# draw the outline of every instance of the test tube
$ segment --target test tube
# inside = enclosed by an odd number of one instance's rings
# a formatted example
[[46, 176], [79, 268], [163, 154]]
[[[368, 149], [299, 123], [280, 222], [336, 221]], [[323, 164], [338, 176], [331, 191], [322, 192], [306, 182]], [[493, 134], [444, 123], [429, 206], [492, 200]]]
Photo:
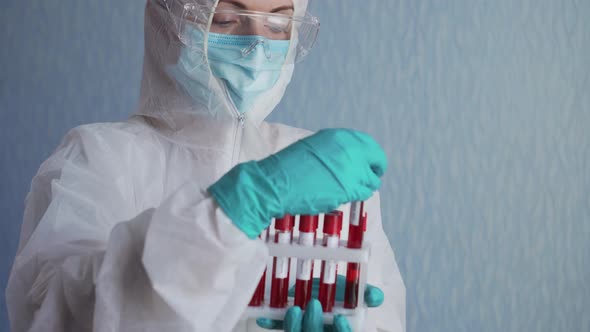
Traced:
[[[340, 240], [341, 236], [341, 232], [343, 227], [343, 212], [339, 210], [334, 210], [334, 212], [338, 214], [338, 219], [337, 217], [338, 223], [338, 237]], [[331, 303], [335, 303], [335, 297], [336, 291], [334, 291], [333, 293], [332, 291]], [[336, 262], [337, 266], [337, 272], [338, 270], [338, 265]]]
[[[270, 306], [273, 308], [283, 308], [287, 306], [288, 302], [289, 274], [290, 258], [286, 257], [274, 257], [273, 268], [273, 272], [271, 288]], [[286, 215], [282, 218], [275, 219], [275, 243], [282, 244], [290, 244], [292, 239], [292, 232], [294, 224], [293, 216], [289, 215]]]
[[[266, 273], [266, 269], [265, 269], [263, 274], [249, 304], [249, 306], [260, 306], [264, 303], [265, 287]], [[265, 242], [268, 241], [269, 232], [269, 228], [268, 228], [262, 233], [261, 233], [259, 237], [265, 241]]]
[[[364, 202], [352, 202], [351, 206], [349, 224], [349, 231], [348, 235], [347, 248], [354, 249], [359, 249], [362, 247], [363, 237], [367, 220], [366, 212], [364, 212]], [[360, 264], [357, 262], [350, 262], [347, 264], [347, 268], [344, 303], [344, 308], [353, 309], [358, 306], [358, 297], [360, 273]]]
[[[322, 261], [322, 268], [320, 280], [319, 296], [319, 300], [322, 305], [324, 312], [331, 312], [334, 304], [336, 287], [337, 262], [333, 260]], [[342, 213], [339, 211], [333, 211], [324, 215], [324, 225], [323, 230], [324, 234], [323, 241], [323, 246], [330, 248], [338, 248], [340, 236], [339, 236], [342, 223]]]
[[[311, 298], [313, 266], [313, 259], [309, 258], [310, 259], [298, 259], [294, 304], [304, 310], [305, 310], [306, 305]], [[298, 244], [301, 246], [314, 247], [316, 235], [316, 230], [318, 223], [318, 215], [301, 215], [299, 223], [299, 239]]]
[[[319, 227], [319, 215], [318, 218], [314, 219], [314, 245], [315, 245], [317, 238], [317, 231]], [[312, 288], [313, 282], [308, 284], [308, 293], [311, 294], [312, 294]], [[312, 261], [312, 278], [313, 280], [314, 270], [314, 261]]]

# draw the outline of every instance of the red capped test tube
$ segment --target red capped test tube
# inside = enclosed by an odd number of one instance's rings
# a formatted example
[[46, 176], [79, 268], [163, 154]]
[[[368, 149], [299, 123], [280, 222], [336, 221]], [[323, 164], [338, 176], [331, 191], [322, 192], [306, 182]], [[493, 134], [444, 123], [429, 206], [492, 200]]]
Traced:
[[[274, 257], [273, 266], [273, 271], [271, 288], [270, 307], [275, 308], [283, 308], [287, 306], [288, 300], [290, 257]], [[275, 219], [275, 243], [282, 244], [290, 244], [292, 240], [292, 232], [294, 225], [293, 215], [286, 215], [282, 218]]]
[[[249, 306], [260, 306], [264, 303], [265, 287], [266, 273], [266, 269], [265, 269], [263, 274], [249, 304]], [[268, 228], [262, 233], [261, 233], [259, 237], [265, 241], [265, 242], [268, 241], [269, 233], [270, 229]], [[264, 238], [263, 234], [265, 234]]]
[[[337, 265], [337, 261], [331, 260], [322, 261], [322, 265], [320, 281], [319, 296], [318, 296], [324, 312], [331, 312], [334, 305], [336, 288]], [[323, 241], [323, 246], [330, 248], [339, 248], [340, 232], [342, 225], [342, 212], [338, 211], [333, 211], [324, 215], [324, 225], [323, 230], [324, 234]]]
[[[347, 247], [351, 249], [360, 249], [362, 246], [364, 232], [366, 228], [367, 216], [366, 212], [364, 210], [364, 202], [352, 202], [351, 206]], [[360, 264], [357, 262], [350, 262], [347, 264], [347, 268], [344, 303], [344, 308], [353, 309], [358, 306], [358, 298], [360, 275]]]
[[[319, 227], [319, 215], [318, 218], [314, 220], [315, 225], [314, 228], [315, 232], [314, 237], [314, 245], [315, 245], [317, 238], [317, 231]], [[311, 294], [312, 294], [312, 288], [313, 282], [308, 284], [308, 293]], [[314, 268], [315, 266], [312, 260], [312, 279], [314, 275]]]
[[[298, 259], [295, 292], [294, 304], [304, 310], [311, 297], [313, 270], [313, 259], [309, 258], [310, 259]], [[315, 243], [317, 226], [319, 217], [316, 215], [301, 215], [299, 223], [299, 239], [298, 243], [300, 246], [313, 247]]]

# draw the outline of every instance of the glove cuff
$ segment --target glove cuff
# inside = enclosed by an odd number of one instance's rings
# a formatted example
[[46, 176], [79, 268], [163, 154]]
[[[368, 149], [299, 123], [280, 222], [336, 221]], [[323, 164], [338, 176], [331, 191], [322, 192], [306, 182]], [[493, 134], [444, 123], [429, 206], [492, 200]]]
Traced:
[[252, 161], [240, 164], [233, 168], [207, 189], [210, 194], [214, 197], [218, 204], [232, 221], [234, 225], [244, 232], [249, 238], [254, 239], [266, 228], [270, 225], [271, 219], [281, 208], [275, 190], [257, 163]]

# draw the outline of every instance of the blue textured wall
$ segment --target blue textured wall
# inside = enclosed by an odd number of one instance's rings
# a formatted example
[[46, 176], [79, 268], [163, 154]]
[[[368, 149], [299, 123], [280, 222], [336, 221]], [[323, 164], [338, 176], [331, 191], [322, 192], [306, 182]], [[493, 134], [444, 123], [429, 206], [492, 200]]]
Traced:
[[[342, 126], [365, 130], [376, 136], [387, 150], [391, 165], [382, 191], [384, 222], [407, 287], [408, 331], [590, 331], [590, 105], [590, 1], [525, 0], [433, 1], [407, 0], [378, 1], [328, 0], [312, 4], [323, 23], [318, 47], [300, 67], [289, 92], [271, 120], [313, 129]], [[1, 179], [0, 284], [4, 285], [16, 246], [24, 198], [34, 172], [69, 128], [81, 123], [122, 119], [135, 108], [141, 65], [143, 0], [94, 2], [63, 0], [59, 3], [9, 0], [1, 4], [0, 55], [0, 103]], [[0, 319], [6, 320], [2, 295]]]
[[139, 93], [143, 52], [143, 8], [145, 2], [141, 0], [125, 1], [110, 0], [96, 1], [62, 0], [58, 1], [2, 0], [0, 4], [0, 120], [0, 243], [0, 331], [8, 331], [4, 290], [17, 245], [24, 206], [24, 198], [29, 189], [31, 179], [44, 159], [54, 150], [69, 129], [82, 123], [119, 120], [125, 118], [134, 109]]

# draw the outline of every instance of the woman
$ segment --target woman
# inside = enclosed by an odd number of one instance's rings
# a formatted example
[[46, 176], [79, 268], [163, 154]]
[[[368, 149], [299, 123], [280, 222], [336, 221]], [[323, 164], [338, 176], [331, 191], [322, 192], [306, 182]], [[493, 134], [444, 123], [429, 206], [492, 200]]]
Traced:
[[[387, 164], [382, 149], [367, 135], [351, 130], [327, 130], [316, 133], [263, 121], [279, 102], [292, 75], [295, 65], [312, 47], [320, 24], [306, 12], [307, 0], [246, 0], [224, 1], [148, 0], [146, 6], [144, 71], [139, 108], [127, 122], [83, 125], [70, 131], [54, 154], [42, 164], [28, 195], [18, 252], [7, 288], [7, 302], [13, 331], [245, 331], [248, 327], [240, 319], [264, 269], [267, 256], [266, 246], [256, 238], [274, 217], [290, 214], [314, 214], [328, 211], [348, 202], [366, 199], [370, 221], [365, 240], [372, 244], [373, 253], [369, 267], [369, 281], [384, 292], [386, 300], [381, 306], [370, 310], [365, 330], [400, 331], [404, 330], [405, 292], [392, 250], [381, 227], [378, 195], [374, 195]], [[304, 323], [303, 330], [322, 329], [313, 325], [292, 309], [286, 322]], [[270, 327], [277, 322], [260, 321], [261, 326]], [[336, 323], [346, 328], [345, 320]]]

